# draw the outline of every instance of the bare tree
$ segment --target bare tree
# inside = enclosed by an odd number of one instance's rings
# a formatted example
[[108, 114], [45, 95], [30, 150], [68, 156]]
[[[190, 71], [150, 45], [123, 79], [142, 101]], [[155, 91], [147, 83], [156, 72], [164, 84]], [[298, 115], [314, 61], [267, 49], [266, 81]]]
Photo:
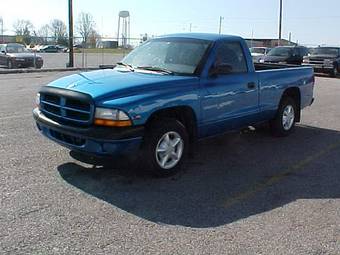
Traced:
[[51, 34], [51, 27], [47, 24], [44, 25], [36, 32], [35, 33], [38, 42], [43, 44], [47, 44], [49, 40], [49, 38]]
[[96, 48], [98, 42], [101, 38], [101, 36], [99, 34], [96, 30], [92, 30], [88, 38], [88, 42], [91, 48]]
[[91, 34], [93, 34], [95, 30], [95, 22], [93, 16], [89, 13], [85, 13], [83, 12], [79, 14], [79, 16], [77, 24], [77, 28], [78, 32], [81, 36], [83, 40], [83, 43], [85, 43], [85, 46], [88, 42], [88, 40]]
[[51, 33], [54, 39], [57, 44], [66, 45], [67, 45], [67, 29], [65, 24], [62, 20], [56, 19], [55, 19], [51, 21], [50, 27]]
[[28, 20], [18, 20], [14, 22], [13, 27], [14, 31], [17, 36], [22, 36], [22, 39], [25, 44], [30, 44], [31, 40], [31, 34], [34, 28], [32, 23]]

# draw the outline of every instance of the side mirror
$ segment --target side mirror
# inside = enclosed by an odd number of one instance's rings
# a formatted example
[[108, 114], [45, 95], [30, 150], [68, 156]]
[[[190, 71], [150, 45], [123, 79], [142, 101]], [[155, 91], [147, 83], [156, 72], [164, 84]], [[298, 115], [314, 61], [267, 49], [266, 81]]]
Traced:
[[212, 67], [209, 72], [209, 76], [211, 76], [224, 75], [232, 73], [233, 68], [232, 67], [231, 65], [227, 64], [220, 64], [216, 66], [214, 66]]
[[6, 51], [1, 51], [2, 54], [6, 54]]

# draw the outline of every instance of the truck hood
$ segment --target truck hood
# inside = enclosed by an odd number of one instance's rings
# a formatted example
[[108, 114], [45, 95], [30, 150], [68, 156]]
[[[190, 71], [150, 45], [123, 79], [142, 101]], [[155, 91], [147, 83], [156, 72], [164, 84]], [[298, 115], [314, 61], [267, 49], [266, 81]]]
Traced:
[[33, 53], [7, 53], [8, 56], [14, 58], [34, 58], [34, 56], [38, 57], [42, 57], [40, 56], [36, 54], [36, 55]]
[[336, 59], [336, 56], [332, 55], [309, 55], [308, 58], [311, 59], [325, 60], [326, 59]]
[[156, 73], [127, 72], [105, 69], [107, 70], [101, 70], [76, 74], [58, 79], [47, 85], [47, 86], [75, 91], [87, 94], [96, 100], [101, 100], [107, 97], [113, 99], [129, 96], [145, 93], [152, 91], [155, 92], [173, 88], [175, 86], [190, 83], [198, 80], [199, 77], [167, 75], [163, 75]]

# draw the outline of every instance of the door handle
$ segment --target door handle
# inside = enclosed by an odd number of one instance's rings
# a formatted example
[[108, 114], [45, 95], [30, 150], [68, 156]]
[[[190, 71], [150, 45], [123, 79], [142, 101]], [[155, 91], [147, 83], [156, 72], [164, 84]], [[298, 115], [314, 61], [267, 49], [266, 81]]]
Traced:
[[256, 83], [254, 82], [249, 82], [247, 85], [248, 88], [251, 89], [255, 89], [256, 87]]

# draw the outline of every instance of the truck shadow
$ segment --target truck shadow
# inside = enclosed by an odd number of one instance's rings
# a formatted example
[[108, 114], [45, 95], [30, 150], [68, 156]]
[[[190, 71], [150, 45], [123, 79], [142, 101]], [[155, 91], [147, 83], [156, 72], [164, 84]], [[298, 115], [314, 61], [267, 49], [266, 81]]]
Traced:
[[214, 139], [207, 140], [199, 144], [197, 154], [194, 159], [189, 159], [184, 171], [180, 174], [174, 177], [166, 179], [157, 179], [122, 168], [116, 169], [90, 168], [74, 163], [63, 164], [58, 167], [59, 173], [64, 180], [75, 187], [95, 197], [132, 214], [155, 223], [201, 228], [216, 227], [230, 223], [279, 208], [299, 199], [325, 199], [340, 198], [340, 156], [340, 132], [336, 131], [305, 126], [299, 126], [292, 136], [285, 138], [273, 138], [267, 132], [259, 131], [240, 134], [230, 134]]

